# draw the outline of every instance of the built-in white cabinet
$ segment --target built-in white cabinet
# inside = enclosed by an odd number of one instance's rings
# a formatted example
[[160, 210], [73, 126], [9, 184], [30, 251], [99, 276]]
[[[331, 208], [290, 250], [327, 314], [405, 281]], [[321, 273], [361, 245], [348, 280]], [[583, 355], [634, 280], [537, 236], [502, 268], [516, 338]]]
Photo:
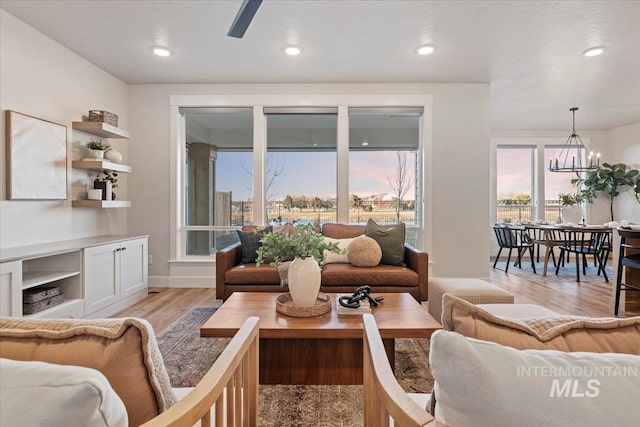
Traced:
[[22, 315], [22, 261], [13, 261], [11, 262], [5, 262], [0, 264], [0, 316], [12, 316], [17, 317]]
[[148, 288], [148, 243], [147, 238], [123, 241], [119, 252], [120, 262], [120, 288], [121, 298], [128, 298], [142, 291], [147, 292]]
[[148, 255], [147, 238], [140, 238], [86, 248], [84, 252], [85, 311], [86, 315], [91, 315], [112, 305], [142, 292], [146, 293], [148, 286]]
[[148, 288], [148, 241], [146, 237], [90, 247], [84, 250], [85, 313], [87, 316], [96, 317], [110, 315], [127, 305], [123, 305], [120, 303], [141, 295], [146, 296]]
[[[1, 268], [0, 279], [0, 314], [8, 316], [38, 318], [50, 318], [59, 317], [80, 318], [84, 316], [83, 292], [81, 278], [81, 253], [78, 249], [72, 251], [42, 256], [38, 256], [0, 264]], [[62, 296], [63, 302], [32, 314], [24, 314], [23, 306], [25, 291], [34, 292], [57, 286]]]
[[[17, 317], [56, 318], [108, 317], [147, 296], [148, 288], [148, 236], [122, 237], [106, 236], [53, 243], [29, 247], [17, 248], [3, 251], [0, 261], [0, 315]], [[47, 289], [53, 287], [58, 288], [64, 300], [60, 303], [33, 314], [25, 315], [23, 308], [27, 293]]]
[[118, 259], [120, 243], [105, 244], [84, 249], [84, 281], [86, 285], [85, 300], [85, 312], [88, 315], [115, 303], [120, 300], [119, 274], [120, 266]]

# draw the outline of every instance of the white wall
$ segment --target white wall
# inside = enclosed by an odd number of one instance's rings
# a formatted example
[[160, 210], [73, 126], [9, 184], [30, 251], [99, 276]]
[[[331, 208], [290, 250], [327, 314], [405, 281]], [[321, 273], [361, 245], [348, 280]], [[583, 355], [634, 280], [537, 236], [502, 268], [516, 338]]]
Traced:
[[[0, 164], [2, 168], [0, 175], [0, 248], [12, 247], [66, 239], [108, 234], [126, 234], [126, 212], [121, 209], [102, 210], [85, 208], [71, 208], [71, 199], [86, 198], [86, 189], [95, 174], [89, 174], [85, 171], [71, 169], [71, 160], [83, 157], [84, 153], [78, 148], [80, 144], [87, 141], [91, 136], [71, 130], [71, 121], [78, 121], [92, 109], [103, 109], [119, 114], [119, 127], [127, 129], [127, 86], [123, 83], [3, 10], [0, 10], [0, 107], [2, 111], [0, 122], [0, 134], [5, 135], [5, 110], [13, 110], [62, 124], [67, 126], [69, 197], [68, 201], [6, 201], [5, 146], [6, 142], [4, 136], [0, 145]], [[127, 162], [127, 144], [111, 140], [113, 146], [123, 153]], [[126, 198], [126, 177], [117, 191], [119, 197]]]
[[[134, 168], [129, 187], [130, 195], [135, 204], [129, 211], [129, 232], [150, 234], [150, 252], [154, 261], [150, 268], [150, 282], [167, 283], [172, 273], [188, 276], [185, 266], [173, 267], [168, 262], [174, 257], [170, 252], [170, 157], [171, 151], [169, 97], [175, 95], [347, 94], [433, 95], [432, 160], [426, 168], [427, 184], [425, 191], [428, 219], [425, 240], [432, 264], [430, 276], [453, 276], [488, 277], [489, 165], [489, 86], [484, 84], [276, 84], [213, 85], [131, 85], [129, 94], [130, 130], [136, 137], [136, 143], [129, 146], [129, 155]], [[459, 259], [460, 242], [465, 242], [464, 259]]]
[[[640, 122], [628, 125], [612, 129], [608, 131], [609, 146], [611, 150], [611, 159], [608, 163], [624, 163], [636, 170], [640, 170]], [[640, 205], [628, 187], [625, 187], [623, 191], [614, 201], [614, 218], [617, 220], [625, 219], [635, 223], [640, 224]]]

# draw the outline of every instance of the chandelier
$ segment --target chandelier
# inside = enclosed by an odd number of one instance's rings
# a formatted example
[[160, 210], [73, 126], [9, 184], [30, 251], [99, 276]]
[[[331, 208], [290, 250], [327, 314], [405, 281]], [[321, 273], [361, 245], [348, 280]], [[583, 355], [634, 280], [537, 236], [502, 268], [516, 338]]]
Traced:
[[575, 127], [575, 112], [579, 107], [573, 107], [569, 109], [572, 113], [573, 117], [573, 121], [572, 134], [570, 135], [555, 161], [551, 158], [549, 168], [550, 172], [579, 172], [590, 171], [598, 169], [600, 161], [600, 153], [597, 154], [594, 160], [594, 153], [590, 151], [586, 164], [583, 164], [584, 154], [587, 150], [582, 141], [576, 132]]

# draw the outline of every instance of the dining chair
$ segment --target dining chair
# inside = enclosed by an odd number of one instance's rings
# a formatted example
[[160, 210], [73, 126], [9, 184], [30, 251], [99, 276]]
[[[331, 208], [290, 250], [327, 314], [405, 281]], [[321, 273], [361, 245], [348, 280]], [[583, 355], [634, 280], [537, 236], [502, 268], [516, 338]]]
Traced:
[[[580, 261], [582, 258], [582, 274], [586, 276], [587, 259], [587, 255], [591, 255], [595, 258], [598, 269], [598, 274], [602, 272], [606, 282], [608, 282], [608, 277], [605, 270], [603, 260], [603, 253], [604, 243], [610, 233], [610, 229], [580, 228], [568, 228], [562, 230], [563, 242], [560, 247], [560, 257], [562, 257], [567, 253], [574, 253], [576, 262], [576, 281], [580, 283]], [[558, 274], [560, 263], [556, 267], [556, 275]]]
[[[602, 258], [602, 265], [599, 266], [598, 275], [605, 269], [610, 255], [612, 251], [612, 232], [613, 231], [609, 230], [605, 237], [603, 242], [602, 253], [601, 260]], [[594, 265], [596, 265], [597, 260], [594, 256]]]
[[504, 225], [497, 225], [493, 227], [499, 246], [499, 250], [494, 263], [493, 268], [496, 268], [497, 263], [503, 249], [509, 249], [507, 261], [505, 268], [505, 273], [508, 272], [510, 262], [513, 249], [517, 249], [517, 262], [514, 264], [521, 268], [521, 259], [525, 251], [529, 251], [531, 262], [531, 264], [534, 274], [536, 273], [533, 250], [534, 244], [526, 229], [522, 227], [512, 227]]
[[640, 291], [640, 285], [636, 284], [631, 284], [623, 282], [623, 268], [640, 269], [640, 231], [625, 230], [617, 229], [620, 237], [619, 255], [617, 269], [617, 274], [615, 300], [614, 313], [617, 317], [619, 310], [619, 306], [621, 291]]
[[540, 262], [540, 247], [545, 246], [543, 277], [547, 275], [549, 258], [552, 260], [554, 267], [556, 267], [561, 261], [564, 266], [564, 257], [556, 260], [554, 248], [561, 246], [564, 242], [560, 235], [559, 230], [551, 226], [532, 226], [526, 227], [530, 234], [532, 241], [536, 247], [536, 262]]

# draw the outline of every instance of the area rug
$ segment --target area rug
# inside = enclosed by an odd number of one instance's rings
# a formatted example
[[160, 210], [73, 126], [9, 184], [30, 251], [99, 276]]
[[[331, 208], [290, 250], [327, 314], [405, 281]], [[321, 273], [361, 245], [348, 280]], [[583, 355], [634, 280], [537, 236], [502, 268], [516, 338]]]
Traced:
[[[362, 386], [353, 385], [261, 385], [259, 389], [259, 426], [318, 426], [337, 427], [362, 426], [363, 412]], [[199, 327], [215, 312], [216, 308], [193, 308], [157, 336], [157, 340], [173, 387], [194, 387], [228, 344], [229, 339], [211, 338], [200, 338]], [[428, 363], [429, 339], [396, 339], [395, 372], [401, 386], [406, 392], [423, 393], [431, 392], [433, 381]]]
[[[535, 262], [536, 274], [534, 274], [528, 257], [523, 259], [522, 264], [522, 268], [513, 265], [513, 259], [507, 274], [512, 274], [536, 282], [542, 282], [546, 283], [556, 281], [576, 281], [576, 267], [575, 260], [572, 255], [570, 263], [565, 262], [565, 265], [560, 267], [557, 276], [555, 273], [556, 268], [551, 260], [549, 260], [547, 276], [543, 276], [544, 262]], [[592, 257], [589, 257], [585, 275], [583, 274], [582, 265], [582, 260], [580, 264], [580, 281], [587, 283], [601, 283], [606, 284], [603, 274], [598, 275], [598, 268], [594, 266]], [[605, 269], [610, 282], [613, 276], [613, 272], [612, 268], [609, 264]], [[499, 260], [496, 268], [504, 272], [506, 260]]]
[[223, 338], [217, 339], [200, 337], [199, 327], [215, 312], [217, 308], [193, 308], [186, 313], [161, 333], [157, 337], [158, 345], [166, 366], [173, 387], [194, 387], [212, 365], [226, 346], [230, 339]]

